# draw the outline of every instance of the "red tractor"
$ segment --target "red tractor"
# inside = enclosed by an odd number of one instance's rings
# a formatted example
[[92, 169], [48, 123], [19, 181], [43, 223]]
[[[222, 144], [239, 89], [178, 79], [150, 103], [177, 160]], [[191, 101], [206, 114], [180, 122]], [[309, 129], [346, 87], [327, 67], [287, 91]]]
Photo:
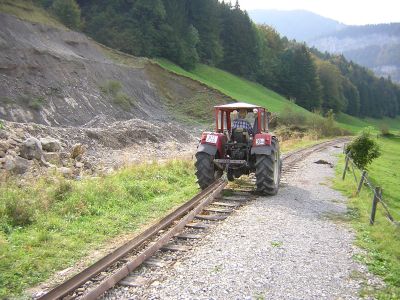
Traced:
[[[263, 107], [245, 103], [234, 103], [230, 104], [215, 106], [216, 125], [215, 132], [203, 132], [197, 149], [196, 158], [196, 174], [200, 187], [204, 189], [217, 179], [221, 177], [226, 170], [228, 180], [231, 181], [245, 174], [255, 173], [256, 179], [256, 191], [262, 194], [274, 195], [278, 192], [282, 165], [280, 155], [278, 138], [270, 133], [268, 129], [270, 113]], [[237, 118], [237, 113], [241, 113], [241, 117]], [[244, 127], [243, 124], [249, 124]]]

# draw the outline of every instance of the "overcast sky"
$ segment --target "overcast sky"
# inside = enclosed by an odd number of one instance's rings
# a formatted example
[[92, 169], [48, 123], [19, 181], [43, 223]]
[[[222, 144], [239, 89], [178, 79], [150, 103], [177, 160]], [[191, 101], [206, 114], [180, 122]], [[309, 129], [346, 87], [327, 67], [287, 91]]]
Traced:
[[[267, 9], [290, 10], [299, 9], [308, 10], [318, 14], [341, 22], [350, 25], [357, 25], [383, 23], [400, 22], [400, 0], [312, 0], [239, 0], [242, 9], [250, 10], [253, 9]], [[235, 0], [231, 1], [235, 4]]]

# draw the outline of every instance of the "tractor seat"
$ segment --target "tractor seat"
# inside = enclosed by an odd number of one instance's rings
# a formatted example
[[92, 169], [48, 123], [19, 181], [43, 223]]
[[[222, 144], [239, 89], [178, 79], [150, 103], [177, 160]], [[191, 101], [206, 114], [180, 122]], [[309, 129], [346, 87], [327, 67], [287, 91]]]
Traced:
[[232, 140], [237, 143], [247, 143], [247, 142], [249, 139], [249, 135], [247, 131], [242, 128], [236, 128], [232, 130]]

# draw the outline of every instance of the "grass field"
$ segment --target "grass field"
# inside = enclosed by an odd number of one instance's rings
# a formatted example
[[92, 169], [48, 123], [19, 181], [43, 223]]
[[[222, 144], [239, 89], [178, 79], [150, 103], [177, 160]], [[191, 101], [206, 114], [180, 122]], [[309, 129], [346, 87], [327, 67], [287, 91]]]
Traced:
[[[349, 219], [356, 230], [357, 234], [356, 244], [367, 250], [367, 254], [356, 258], [368, 265], [369, 269], [374, 273], [380, 275], [386, 282], [387, 288], [381, 291], [369, 291], [366, 288], [365, 292], [374, 294], [378, 299], [400, 299], [400, 227], [391, 224], [384, 214], [382, 205], [378, 204], [376, 220], [374, 226], [369, 226], [369, 220], [371, 209], [373, 195], [369, 188], [364, 187], [359, 196], [355, 196], [356, 186], [355, 180], [351, 174], [348, 175], [345, 181], [341, 180], [342, 173], [344, 166], [344, 159], [342, 156], [337, 167], [337, 178], [333, 186], [349, 197]], [[395, 219], [400, 222], [400, 162], [399, 158], [400, 148], [400, 137], [394, 137], [390, 138], [379, 138], [378, 142], [381, 145], [382, 153], [381, 157], [375, 160], [368, 169], [368, 176], [375, 186], [379, 186], [383, 188], [383, 199], [388, 205]], [[358, 171], [358, 179], [360, 175]]]
[[86, 179], [82, 181], [73, 181], [53, 177], [45, 178], [34, 184], [21, 187], [11, 182], [0, 185], [0, 299], [21, 295], [25, 289], [45, 280], [57, 271], [73, 266], [77, 261], [93, 252], [93, 248], [99, 248], [112, 238], [125, 233], [134, 233], [150, 222], [165, 215], [168, 211], [192, 197], [198, 190], [191, 161], [172, 161], [162, 165], [155, 164], [141, 165], [120, 170], [113, 174], [96, 179]]

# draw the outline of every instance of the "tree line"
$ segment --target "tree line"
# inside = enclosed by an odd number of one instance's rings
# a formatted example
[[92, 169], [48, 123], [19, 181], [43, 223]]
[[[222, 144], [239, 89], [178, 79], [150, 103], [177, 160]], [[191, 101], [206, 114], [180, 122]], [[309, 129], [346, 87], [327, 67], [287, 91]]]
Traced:
[[214, 0], [35, 0], [54, 14], [69, 27], [81, 30], [99, 42], [116, 49], [138, 56], [166, 58], [188, 70], [194, 69], [197, 63], [203, 63], [223, 69], [232, 73], [257, 82], [285, 96], [308, 110], [343, 112], [359, 117], [394, 117], [400, 114], [400, 88], [389, 79], [377, 78], [371, 71], [347, 60], [342, 55], [331, 55], [280, 36], [274, 29], [265, 25], [257, 25], [252, 22], [246, 11], [242, 10], [238, 1], [234, 3]]

